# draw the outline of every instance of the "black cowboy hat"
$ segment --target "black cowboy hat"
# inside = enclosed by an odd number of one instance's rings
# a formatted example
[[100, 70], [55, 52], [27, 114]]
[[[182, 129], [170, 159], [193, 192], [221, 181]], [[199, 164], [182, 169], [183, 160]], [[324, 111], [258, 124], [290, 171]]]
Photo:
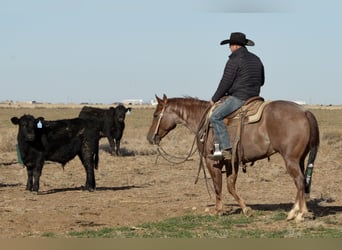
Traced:
[[224, 45], [229, 43], [231, 45], [237, 45], [246, 46], [244, 45], [250, 46], [254, 46], [254, 42], [252, 40], [246, 39], [246, 35], [244, 33], [238, 32], [233, 32], [232, 34], [231, 32], [230, 38], [226, 40], [221, 41], [220, 45]]

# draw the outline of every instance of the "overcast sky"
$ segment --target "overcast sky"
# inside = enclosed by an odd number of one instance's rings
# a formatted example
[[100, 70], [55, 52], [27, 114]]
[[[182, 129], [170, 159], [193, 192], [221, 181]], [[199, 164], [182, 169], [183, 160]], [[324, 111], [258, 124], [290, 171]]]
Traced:
[[317, 1], [313, 0], [288, 0], [284, 1], [268, 0], [167, 0], [48, 0], [0, 0], [0, 79], [1, 85], [0, 100], [56, 102], [74, 102], [111, 103], [129, 99], [142, 99], [147, 102], [155, 96], [165, 94], [169, 97], [191, 96], [209, 100], [216, 89], [222, 75], [224, 67], [230, 53], [228, 46], [219, 45], [220, 41], [228, 38], [231, 32], [239, 31], [255, 42], [255, 46], [247, 48], [260, 57], [265, 65], [266, 82], [260, 93], [264, 98], [270, 100], [280, 99], [302, 101], [311, 104], [342, 104], [341, 70], [342, 16], [342, 1], [334, 0]]

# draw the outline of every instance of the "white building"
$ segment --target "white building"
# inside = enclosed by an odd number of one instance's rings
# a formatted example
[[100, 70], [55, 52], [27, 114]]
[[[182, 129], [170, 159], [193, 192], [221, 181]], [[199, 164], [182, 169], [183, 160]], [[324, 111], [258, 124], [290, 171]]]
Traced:
[[141, 99], [125, 99], [127, 100], [123, 100], [122, 103], [125, 105], [141, 105], [143, 104], [143, 100]]

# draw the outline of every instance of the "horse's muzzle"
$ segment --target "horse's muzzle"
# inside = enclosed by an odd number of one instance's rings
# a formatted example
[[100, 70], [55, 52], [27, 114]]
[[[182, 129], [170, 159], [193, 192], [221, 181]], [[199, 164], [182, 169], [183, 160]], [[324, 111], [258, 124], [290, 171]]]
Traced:
[[160, 145], [159, 144], [161, 140], [160, 136], [158, 135], [154, 135], [152, 136], [148, 136], [148, 138], [147, 138], [150, 144], [156, 145]]

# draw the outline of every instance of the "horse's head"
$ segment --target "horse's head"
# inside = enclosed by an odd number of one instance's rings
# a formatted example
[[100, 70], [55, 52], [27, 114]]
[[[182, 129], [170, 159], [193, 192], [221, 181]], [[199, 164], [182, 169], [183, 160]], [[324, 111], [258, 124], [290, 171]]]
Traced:
[[153, 118], [152, 123], [147, 136], [147, 140], [152, 144], [157, 144], [158, 146], [162, 138], [168, 134], [168, 132], [175, 128], [177, 124], [177, 118], [174, 112], [171, 111], [169, 106], [168, 104], [168, 100], [165, 94], [164, 94], [162, 99], [160, 99], [157, 95], [156, 98], [158, 103], [155, 111], [153, 115]]

